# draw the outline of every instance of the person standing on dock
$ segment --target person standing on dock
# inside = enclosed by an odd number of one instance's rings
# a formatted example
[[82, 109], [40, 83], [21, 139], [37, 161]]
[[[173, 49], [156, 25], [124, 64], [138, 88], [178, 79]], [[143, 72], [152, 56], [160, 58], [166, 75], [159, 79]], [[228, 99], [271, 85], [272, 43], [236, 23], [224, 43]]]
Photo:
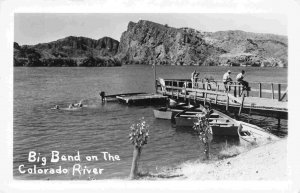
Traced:
[[191, 75], [192, 87], [193, 89], [195, 85], [195, 75], [197, 74], [196, 70], [194, 70]]
[[197, 87], [197, 82], [199, 78], [200, 73], [197, 73], [197, 71], [195, 69], [191, 75], [192, 87], [193, 88]]
[[105, 92], [103, 91], [102, 90], [99, 94], [101, 98], [101, 101], [104, 102], [105, 102]]
[[249, 89], [249, 83], [248, 82], [244, 80], [244, 76], [245, 72], [246, 71], [242, 70], [241, 73], [238, 74], [236, 78], [237, 82], [241, 84], [242, 86], [243, 84], [243, 90], [244, 90], [248, 91]]
[[230, 76], [231, 72], [229, 69], [223, 76], [223, 82], [224, 84], [225, 92], [230, 91], [230, 87], [227, 86], [228, 82], [230, 85], [232, 82], [232, 80]]

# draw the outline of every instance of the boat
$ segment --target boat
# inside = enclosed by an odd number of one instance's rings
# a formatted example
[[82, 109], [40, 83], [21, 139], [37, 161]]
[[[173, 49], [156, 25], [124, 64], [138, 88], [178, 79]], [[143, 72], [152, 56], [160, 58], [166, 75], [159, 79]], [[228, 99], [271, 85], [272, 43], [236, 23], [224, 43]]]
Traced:
[[[213, 109], [210, 113], [209, 122], [212, 129], [213, 135], [239, 136], [237, 130], [239, 126], [238, 122], [235, 121], [235, 120], [228, 116], [218, 111]], [[193, 128], [195, 121], [196, 123], [198, 119], [196, 115], [199, 114], [204, 114], [206, 113], [206, 109], [201, 105], [200, 106], [187, 109], [175, 115], [175, 119], [176, 127], [186, 127]]]
[[174, 115], [180, 112], [181, 112], [186, 109], [193, 107], [192, 105], [188, 105], [185, 103], [181, 103], [177, 105], [169, 108], [167, 107], [162, 107], [153, 110], [155, 118], [162, 119], [164, 119], [171, 120]]
[[247, 123], [241, 121], [237, 121], [240, 125], [238, 129], [238, 133], [240, 142], [240, 145], [246, 146], [251, 145], [261, 145], [271, 141], [275, 141], [280, 139], [280, 138], [276, 136], [257, 126]]

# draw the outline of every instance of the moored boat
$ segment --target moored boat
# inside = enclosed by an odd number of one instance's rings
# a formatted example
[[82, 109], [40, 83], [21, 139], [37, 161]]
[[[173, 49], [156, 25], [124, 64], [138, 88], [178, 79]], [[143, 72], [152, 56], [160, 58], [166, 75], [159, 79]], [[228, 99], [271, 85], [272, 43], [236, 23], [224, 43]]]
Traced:
[[[213, 132], [213, 135], [221, 135], [236, 136], [238, 135], [237, 130], [239, 125], [235, 120], [228, 116], [216, 110], [212, 110], [210, 114], [209, 121], [211, 127]], [[175, 115], [176, 128], [177, 127], [188, 127], [192, 128], [197, 120], [197, 114], [204, 114], [206, 113], [206, 109], [202, 106], [201, 105], [198, 107], [196, 107], [188, 109]]]
[[240, 144], [245, 146], [252, 145], [259, 145], [267, 143], [267, 142], [279, 140], [280, 138], [272, 134], [257, 126], [247, 123], [241, 121], [237, 121], [240, 125], [238, 131], [239, 138], [240, 142]]
[[184, 110], [193, 107], [190, 105], [186, 105], [185, 103], [181, 103], [183, 104], [180, 104], [171, 108], [163, 107], [156, 109], [153, 110], [155, 118], [162, 119], [166, 119], [171, 120], [174, 115], [178, 113], [183, 111]]

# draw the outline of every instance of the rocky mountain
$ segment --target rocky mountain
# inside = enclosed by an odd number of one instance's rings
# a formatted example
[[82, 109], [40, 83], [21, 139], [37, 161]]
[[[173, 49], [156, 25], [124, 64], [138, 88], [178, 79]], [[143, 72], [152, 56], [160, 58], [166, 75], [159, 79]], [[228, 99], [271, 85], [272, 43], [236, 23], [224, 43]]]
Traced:
[[122, 35], [119, 42], [109, 37], [105, 37], [98, 40], [82, 37], [75, 37], [71, 36], [52, 42], [29, 46], [27, 45], [21, 46], [16, 43], [14, 45], [14, 66], [114, 66], [124, 64], [142, 64], [147, 65], [155, 63], [161, 65], [194, 65], [217, 66], [223, 65], [228, 66], [260, 66], [287, 67], [288, 63], [287, 55], [288, 43], [287, 37], [273, 34], [263, 34], [240, 31], [232, 31], [204, 32], [189, 28], [176, 28], [156, 23], [149, 21], [141, 20], [136, 23], [129, 22], [127, 29]]
[[117, 53], [118, 49], [119, 43], [118, 41], [108, 37], [104, 37], [98, 40], [96, 40], [84, 37], [80, 37], [68, 36], [70, 37], [63, 38], [56, 41], [29, 46], [29, 45], [20, 46], [15, 41], [14, 46], [14, 56], [15, 66], [82, 66], [111, 66], [120, 65], [113, 56]]
[[238, 66], [242, 65], [257, 66], [278, 66], [283, 67], [287, 66], [287, 37], [270, 34], [262, 34], [239, 31], [221, 31], [212, 33], [199, 31], [189, 28], [174, 28], [167, 25], [163, 25], [147, 21], [141, 20], [137, 23], [130, 22], [126, 31], [122, 34], [118, 51], [118, 57], [125, 63], [135, 63], [148, 64], [156, 61], [160, 64], [173, 65], [206, 65], [210, 66], [223, 65]]

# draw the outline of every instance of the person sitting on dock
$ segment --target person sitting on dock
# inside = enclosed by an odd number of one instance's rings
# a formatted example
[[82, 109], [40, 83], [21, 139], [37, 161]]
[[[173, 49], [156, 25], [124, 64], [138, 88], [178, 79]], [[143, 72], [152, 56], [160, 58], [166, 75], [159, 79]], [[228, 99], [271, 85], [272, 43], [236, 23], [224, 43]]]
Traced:
[[103, 91], [102, 90], [99, 94], [101, 98], [101, 101], [104, 102], [105, 100], [105, 92]]
[[243, 84], [243, 90], [244, 90], [248, 91], [249, 89], [249, 83], [248, 82], [244, 80], [244, 76], [245, 72], [246, 71], [242, 70], [241, 73], [238, 74], [236, 78], [237, 82], [241, 84], [242, 86]]
[[223, 76], [223, 80], [225, 91], [226, 92], [230, 91], [230, 87], [227, 86], [228, 82], [230, 85], [232, 82], [232, 80], [230, 76], [231, 72], [229, 69]]

